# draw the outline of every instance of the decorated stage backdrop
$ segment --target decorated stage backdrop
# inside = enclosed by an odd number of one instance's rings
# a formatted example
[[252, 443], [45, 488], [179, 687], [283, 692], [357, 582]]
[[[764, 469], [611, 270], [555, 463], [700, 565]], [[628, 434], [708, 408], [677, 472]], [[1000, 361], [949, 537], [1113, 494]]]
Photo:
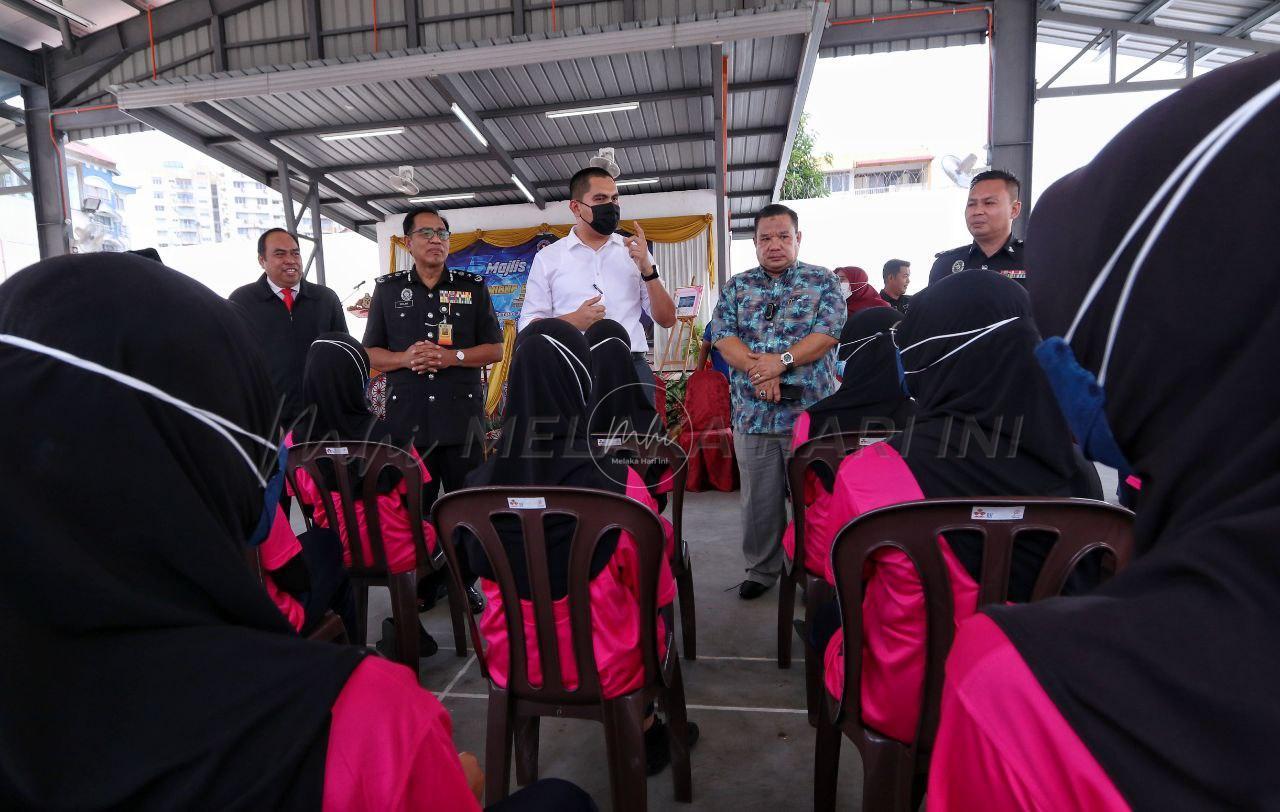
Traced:
[[484, 277], [499, 323], [517, 320], [523, 303], [525, 288], [535, 254], [558, 238], [549, 233], [538, 235], [528, 241], [509, 247], [495, 246], [483, 240], [476, 240], [463, 249], [454, 251], [449, 255], [448, 267], [467, 271]]

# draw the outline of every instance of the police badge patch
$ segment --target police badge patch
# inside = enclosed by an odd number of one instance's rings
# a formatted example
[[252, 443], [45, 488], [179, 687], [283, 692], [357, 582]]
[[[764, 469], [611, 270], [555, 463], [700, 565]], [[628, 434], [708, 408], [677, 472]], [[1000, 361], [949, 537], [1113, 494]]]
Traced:
[[957, 260], [952, 266], [952, 272], [958, 272], [964, 270], [964, 264], [962, 260]]
[[401, 300], [406, 302], [411, 301], [413, 296], [413, 292], [411, 288], [403, 288], [400, 295]]

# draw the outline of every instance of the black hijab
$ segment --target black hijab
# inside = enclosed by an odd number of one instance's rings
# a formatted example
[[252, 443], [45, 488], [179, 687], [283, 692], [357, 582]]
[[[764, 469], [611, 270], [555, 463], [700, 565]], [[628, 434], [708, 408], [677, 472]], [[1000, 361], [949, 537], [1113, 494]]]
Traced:
[[[900, 451], [927, 498], [959, 496], [1069, 496], [1077, 472], [1069, 430], [1033, 352], [1040, 339], [1031, 317], [1029, 299], [1021, 286], [995, 272], [975, 270], [949, 276], [918, 293], [895, 335], [901, 350], [907, 385], [917, 404], [912, 428], [889, 442]], [[988, 333], [972, 332], [1008, 320]]]
[[[408, 449], [410, 440], [395, 436], [389, 422], [379, 418], [371, 411], [366, 394], [369, 382], [370, 364], [364, 347], [346, 332], [331, 332], [320, 335], [309, 347], [303, 374], [303, 411], [294, 430], [294, 440], [299, 442], [331, 440], [387, 443]], [[400, 480], [400, 474], [388, 468], [379, 473], [378, 490], [387, 494]], [[329, 490], [336, 490], [338, 486], [331, 462], [321, 460], [320, 471]], [[358, 489], [363, 477], [358, 464], [354, 462], [350, 465], [354, 488]]]
[[835, 393], [809, 407], [811, 437], [840, 432], [853, 432], [874, 429], [903, 429], [914, 405], [904, 392], [899, 376], [892, 329], [903, 316], [892, 308], [873, 307], [858, 311], [846, 321], [841, 333], [838, 357], [845, 365], [840, 388]]
[[[1280, 804], [1275, 735], [1280, 726], [1280, 543], [1280, 383], [1274, 373], [1280, 337], [1280, 269], [1274, 241], [1280, 201], [1280, 170], [1274, 160], [1280, 105], [1274, 98], [1207, 165], [1150, 249], [1122, 316], [1105, 383], [1107, 418], [1120, 448], [1143, 482], [1135, 529], [1139, 558], [1091, 596], [988, 611], [1008, 635], [1067, 720], [1134, 809], [1273, 808]], [[1144, 112], [1087, 165], [1050, 187], [1036, 207], [1027, 244], [1030, 287], [1046, 335], [1064, 335], [1088, 289], [1157, 190], [1204, 137], [1256, 94], [1280, 81], [1280, 55], [1270, 55], [1218, 69]], [[1165, 204], [1161, 204], [1130, 242], [1070, 344], [1084, 368], [1098, 373], [1121, 289]], [[1233, 311], [1229, 318], [1205, 318], [1201, 302], [1187, 293], [1201, 288], [1205, 268], [1231, 274]]]
[[[5, 462], [0, 508], [4, 565], [0, 567], [0, 631], [7, 651], [0, 664], [0, 806], [12, 808], [318, 808], [321, 802], [331, 706], [363, 654], [359, 649], [301, 641], [267, 596], [244, 556], [244, 543], [265, 508], [261, 476], [274, 466], [277, 454], [230, 428], [226, 437], [187, 411], [98, 373], [0, 338], [0, 456]], [[0, 333], [40, 343], [144, 382], [257, 436], [270, 439], [274, 423], [272, 387], [261, 355], [239, 316], [206, 287], [153, 261], [122, 254], [91, 254], [50, 259], [21, 272], [0, 287]]]
[[590, 435], [627, 436], [634, 433], [642, 436], [664, 434], [655, 407], [651, 400], [652, 386], [644, 387], [638, 379], [632, 357], [629, 334], [617, 321], [602, 319], [594, 324], [586, 331], [585, 338], [590, 350], [590, 368], [592, 379], [588, 429]]
[[[592, 488], [624, 494], [629, 469], [609, 456], [593, 459], [587, 440], [587, 410], [591, 392], [590, 352], [582, 332], [558, 318], [539, 319], [525, 328], [518, 337], [508, 380], [508, 394], [501, 435], [495, 454], [466, 478], [467, 486], [566, 486]], [[573, 532], [572, 519], [554, 516], [547, 520], [546, 537], [553, 598], [567, 595], [568, 562]], [[530, 594], [522, 536], [516, 520], [496, 523], [512, 566], [518, 591], [524, 598]], [[493, 571], [478, 541], [467, 533], [465, 547], [471, 567], [477, 575], [493, 580]], [[596, 549], [591, 573], [600, 572], [612, 556], [619, 534], [609, 533]]]

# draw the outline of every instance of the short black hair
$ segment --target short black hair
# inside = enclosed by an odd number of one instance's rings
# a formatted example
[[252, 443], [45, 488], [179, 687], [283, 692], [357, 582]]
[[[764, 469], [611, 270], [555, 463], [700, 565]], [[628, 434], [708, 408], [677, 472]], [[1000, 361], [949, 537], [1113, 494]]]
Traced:
[[785, 215], [789, 216], [795, 229], [799, 232], [799, 221], [798, 214], [790, 208], [780, 203], [771, 203], [762, 208], [756, 213], [753, 225], [753, 234], [758, 233], [758, 228], [759, 222], [763, 219], [776, 216]]
[[417, 216], [421, 214], [431, 214], [440, 218], [444, 224], [446, 230], [451, 230], [448, 221], [440, 212], [436, 206], [428, 205], [421, 205], [407, 212], [404, 218], [403, 223], [403, 234], [407, 236], [413, 228], [414, 222]]
[[265, 258], [266, 243], [269, 236], [274, 233], [283, 233], [288, 235], [294, 240], [295, 244], [300, 246], [300, 242], [297, 235], [284, 228], [275, 227], [264, 231], [259, 237], [257, 246], [258, 250], [258, 255]]
[[970, 189], [980, 182], [994, 180], [1004, 181], [1012, 201], [1018, 201], [1020, 198], [1020, 181], [1013, 174], [1003, 170], [994, 169], [982, 172], [975, 176], [971, 182]]
[[897, 276], [903, 267], [910, 267], [910, 262], [899, 259], [890, 259], [884, 265], [882, 271], [883, 280], [887, 282], [890, 279]]
[[592, 178], [600, 178], [613, 179], [612, 175], [603, 168], [592, 166], [580, 170], [571, 177], [570, 184], [570, 200], [578, 200], [588, 192]]

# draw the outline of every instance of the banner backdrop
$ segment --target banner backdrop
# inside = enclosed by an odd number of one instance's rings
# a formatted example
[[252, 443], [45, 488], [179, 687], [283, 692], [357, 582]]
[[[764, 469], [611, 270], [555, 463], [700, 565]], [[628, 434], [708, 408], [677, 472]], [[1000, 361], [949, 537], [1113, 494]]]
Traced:
[[538, 251], [555, 241], [557, 237], [551, 234], [541, 234], [523, 243], [509, 247], [494, 246], [479, 239], [463, 249], [450, 254], [447, 263], [448, 267], [483, 275], [499, 322], [515, 322], [518, 318], [524, 297], [525, 288], [534, 257]]

